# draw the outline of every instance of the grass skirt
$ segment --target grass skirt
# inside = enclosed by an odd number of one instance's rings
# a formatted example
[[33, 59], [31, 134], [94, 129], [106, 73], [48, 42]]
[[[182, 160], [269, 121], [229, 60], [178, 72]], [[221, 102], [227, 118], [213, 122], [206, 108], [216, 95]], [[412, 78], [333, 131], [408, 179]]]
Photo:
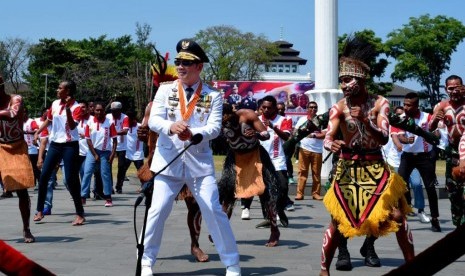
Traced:
[[377, 237], [385, 235], [389, 233], [398, 231], [399, 227], [398, 223], [392, 220], [390, 216], [391, 211], [396, 207], [404, 216], [412, 210], [405, 200], [404, 193], [407, 191], [405, 181], [396, 173], [391, 172], [383, 160], [348, 160], [340, 159], [337, 164], [337, 170], [332, 185], [324, 197], [324, 203], [327, 209], [333, 218], [338, 224], [339, 231], [346, 237], [372, 235]]

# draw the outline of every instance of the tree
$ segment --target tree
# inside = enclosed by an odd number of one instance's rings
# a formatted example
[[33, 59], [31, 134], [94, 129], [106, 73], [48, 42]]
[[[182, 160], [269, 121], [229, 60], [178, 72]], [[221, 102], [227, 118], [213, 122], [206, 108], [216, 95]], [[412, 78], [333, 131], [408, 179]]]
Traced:
[[[141, 115], [149, 98], [145, 99], [140, 95], [145, 95], [147, 81], [145, 72], [149, 62], [154, 59], [154, 51], [153, 44], [147, 43], [147, 38], [139, 38], [138, 43], [133, 43], [130, 36], [126, 35], [115, 39], [108, 39], [104, 36], [77, 41], [73, 40], [66, 40], [58, 41], [54, 39], [42, 39], [30, 49], [29, 74], [27, 78], [36, 97], [32, 97], [32, 101], [27, 102], [31, 110], [37, 111], [41, 109], [40, 103], [36, 99], [41, 98], [45, 80], [42, 75], [46, 74], [54, 76], [50, 81], [50, 87], [57, 87], [60, 80], [71, 79], [77, 83], [78, 89], [76, 96], [77, 100], [101, 101], [105, 104], [115, 100], [123, 101], [125, 109], [133, 108]], [[141, 36], [148, 36], [146, 32]]]
[[204, 68], [204, 77], [206, 81], [219, 80], [257, 80], [261, 77], [259, 67], [271, 61], [272, 57], [277, 55], [278, 51], [277, 47], [262, 35], [256, 35], [250, 32], [244, 33], [231, 26], [222, 25], [210, 27], [197, 33], [194, 38], [205, 51], [211, 62]]
[[[385, 70], [388, 64], [388, 62], [385, 56], [385, 46], [380, 38], [375, 35], [374, 31], [365, 29], [361, 31], [352, 33], [352, 35], [362, 40], [367, 42], [373, 46], [376, 52], [367, 65], [370, 67], [370, 76], [371, 78], [367, 80], [367, 84], [368, 90], [372, 93], [381, 94], [385, 94], [392, 90], [392, 83], [380, 82], [375, 82], [375, 78], [380, 78], [384, 76]], [[343, 48], [345, 39], [350, 35], [345, 33], [344, 35], [340, 36], [338, 40], [338, 46], [339, 56], [343, 52]]]
[[388, 55], [396, 59], [397, 63], [391, 76], [394, 81], [398, 80], [403, 81], [410, 79], [418, 81], [425, 91], [429, 98], [429, 101], [432, 107], [441, 100], [440, 83], [442, 74], [449, 69], [452, 53], [455, 52], [458, 45], [465, 37], [465, 26], [459, 21], [453, 18], [442, 16], [437, 16], [433, 19], [427, 14], [416, 18], [411, 17], [409, 23], [398, 29], [388, 34], [388, 39], [385, 44], [386, 44]]
[[0, 41], [0, 70], [6, 82], [10, 83], [14, 93], [18, 93], [20, 87], [24, 82], [24, 75], [27, 69], [27, 65], [28, 59], [27, 53], [30, 46], [28, 42], [22, 39], [18, 38], [8, 38], [3, 41]]

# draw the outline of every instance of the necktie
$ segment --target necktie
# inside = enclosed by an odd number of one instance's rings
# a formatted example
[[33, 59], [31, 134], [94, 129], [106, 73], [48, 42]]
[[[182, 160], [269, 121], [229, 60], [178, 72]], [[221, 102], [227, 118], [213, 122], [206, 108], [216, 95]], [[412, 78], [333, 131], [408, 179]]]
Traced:
[[187, 87], [189, 88], [186, 88], [187, 95], [187, 99], [188, 101], [191, 97], [194, 91], [195, 90], [191, 87]]

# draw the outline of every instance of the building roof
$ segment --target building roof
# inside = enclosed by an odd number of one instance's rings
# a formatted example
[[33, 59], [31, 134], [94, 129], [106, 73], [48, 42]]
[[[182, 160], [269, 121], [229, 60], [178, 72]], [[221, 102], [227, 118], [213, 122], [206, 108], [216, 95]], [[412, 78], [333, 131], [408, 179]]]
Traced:
[[279, 40], [274, 42], [278, 47], [279, 56], [274, 57], [272, 61], [273, 62], [296, 62], [300, 65], [305, 65], [307, 61], [308, 60], [299, 57], [300, 51], [298, 51], [292, 48], [293, 44], [283, 40]]
[[395, 84], [394, 83], [392, 91], [387, 93], [387, 97], [403, 97], [407, 94], [411, 92], [418, 92], [416, 91], [399, 85]]

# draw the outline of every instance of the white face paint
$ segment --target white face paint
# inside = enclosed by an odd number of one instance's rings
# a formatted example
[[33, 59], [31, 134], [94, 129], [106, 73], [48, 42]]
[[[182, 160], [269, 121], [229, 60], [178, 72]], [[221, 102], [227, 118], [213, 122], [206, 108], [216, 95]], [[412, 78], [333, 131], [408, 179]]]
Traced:
[[349, 76], [344, 76], [340, 78], [341, 88], [343, 92], [345, 97], [357, 95], [360, 90], [359, 80], [357, 78]]

